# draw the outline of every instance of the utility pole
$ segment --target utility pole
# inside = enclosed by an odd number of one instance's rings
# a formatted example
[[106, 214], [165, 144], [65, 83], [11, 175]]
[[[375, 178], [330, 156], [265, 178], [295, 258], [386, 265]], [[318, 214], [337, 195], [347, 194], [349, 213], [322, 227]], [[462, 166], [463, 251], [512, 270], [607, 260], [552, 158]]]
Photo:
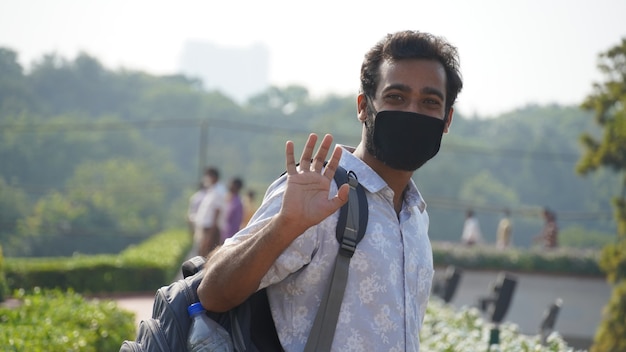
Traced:
[[200, 125], [200, 131], [198, 151], [199, 160], [198, 161], [198, 180], [201, 180], [204, 168], [207, 161], [208, 124], [208, 119], [202, 119]]

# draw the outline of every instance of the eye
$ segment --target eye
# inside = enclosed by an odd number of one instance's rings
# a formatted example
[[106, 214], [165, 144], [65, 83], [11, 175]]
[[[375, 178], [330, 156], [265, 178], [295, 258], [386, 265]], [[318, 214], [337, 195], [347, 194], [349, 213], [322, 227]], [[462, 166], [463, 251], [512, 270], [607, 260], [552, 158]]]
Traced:
[[385, 95], [384, 100], [390, 103], [399, 103], [404, 101], [404, 97], [402, 95], [398, 94], [387, 94], [389, 95]]
[[442, 104], [440, 100], [439, 99], [427, 98], [428, 99], [424, 99], [424, 103], [431, 105], [435, 105], [440, 106]]

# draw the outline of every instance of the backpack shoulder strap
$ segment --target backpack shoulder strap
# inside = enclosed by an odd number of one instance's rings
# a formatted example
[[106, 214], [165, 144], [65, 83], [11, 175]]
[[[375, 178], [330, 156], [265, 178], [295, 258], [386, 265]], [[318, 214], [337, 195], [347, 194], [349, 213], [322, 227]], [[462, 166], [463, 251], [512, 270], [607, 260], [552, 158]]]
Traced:
[[340, 247], [336, 257], [332, 275], [332, 279], [322, 300], [304, 350], [305, 352], [326, 351], [330, 350], [334, 336], [339, 313], [347, 282], [350, 260], [354, 253], [357, 245], [364, 235], [366, 229], [368, 217], [368, 206], [365, 192], [353, 172], [347, 172], [339, 166], [335, 174], [335, 179], [339, 187], [346, 182], [350, 185], [349, 201], [341, 208], [336, 231], [337, 238], [340, 243]]
[[359, 183], [356, 176], [352, 171], [348, 172], [342, 167], [338, 166], [334, 176], [335, 181], [338, 187], [346, 183], [350, 184], [349, 200], [340, 210], [339, 218], [336, 229], [336, 237], [341, 246], [341, 252], [345, 255], [352, 257], [357, 245], [364, 236], [367, 225], [368, 217], [368, 205], [367, 200], [363, 186]]

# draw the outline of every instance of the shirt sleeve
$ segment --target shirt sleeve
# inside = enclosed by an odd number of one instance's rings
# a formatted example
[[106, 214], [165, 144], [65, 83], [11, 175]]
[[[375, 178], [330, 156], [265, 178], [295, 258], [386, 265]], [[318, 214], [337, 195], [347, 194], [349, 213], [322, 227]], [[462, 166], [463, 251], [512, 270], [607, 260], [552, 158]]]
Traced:
[[[289, 275], [298, 271], [303, 267], [310, 263], [319, 246], [318, 230], [318, 226], [313, 226], [295, 239], [281, 254], [270, 268], [261, 281], [259, 289], [263, 288], [281, 281]], [[240, 245], [246, 239], [254, 235], [260, 230], [270, 221], [272, 217], [278, 213], [281, 207], [285, 188], [285, 178], [283, 177], [272, 184], [268, 189], [261, 205], [247, 226], [225, 242], [224, 246]]]

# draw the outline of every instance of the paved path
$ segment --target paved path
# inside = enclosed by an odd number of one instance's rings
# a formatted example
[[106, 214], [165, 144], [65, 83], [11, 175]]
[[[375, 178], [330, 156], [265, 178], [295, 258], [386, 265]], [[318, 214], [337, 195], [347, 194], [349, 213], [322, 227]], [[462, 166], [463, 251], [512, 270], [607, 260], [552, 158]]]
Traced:
[[[118, 305], [122, 308], [135, 313], [135, 319], [137, 327], [138, 327], [141, 321], [152, 317], [152, 308], [156, 291], [150, 293], [146, 293], [124, 296], [115, 298]], [[186, 257], [188, 259], [192, 258], [196, 252], [196, 248], [192, 247]], [[182, 272], [179, 271], [177, 276], [171, 281], [173, 282], [182, 278]]]
[[119, 297], [115, 299], [119, 307], [120, 307], [134, 313], [135, 315], [136, 326], [138, 327], [141, 320], [143, 320], [151, 318], [153, 301], [154, 301], [154, 294], [143, 294], [139, 295], [134, 295]]

